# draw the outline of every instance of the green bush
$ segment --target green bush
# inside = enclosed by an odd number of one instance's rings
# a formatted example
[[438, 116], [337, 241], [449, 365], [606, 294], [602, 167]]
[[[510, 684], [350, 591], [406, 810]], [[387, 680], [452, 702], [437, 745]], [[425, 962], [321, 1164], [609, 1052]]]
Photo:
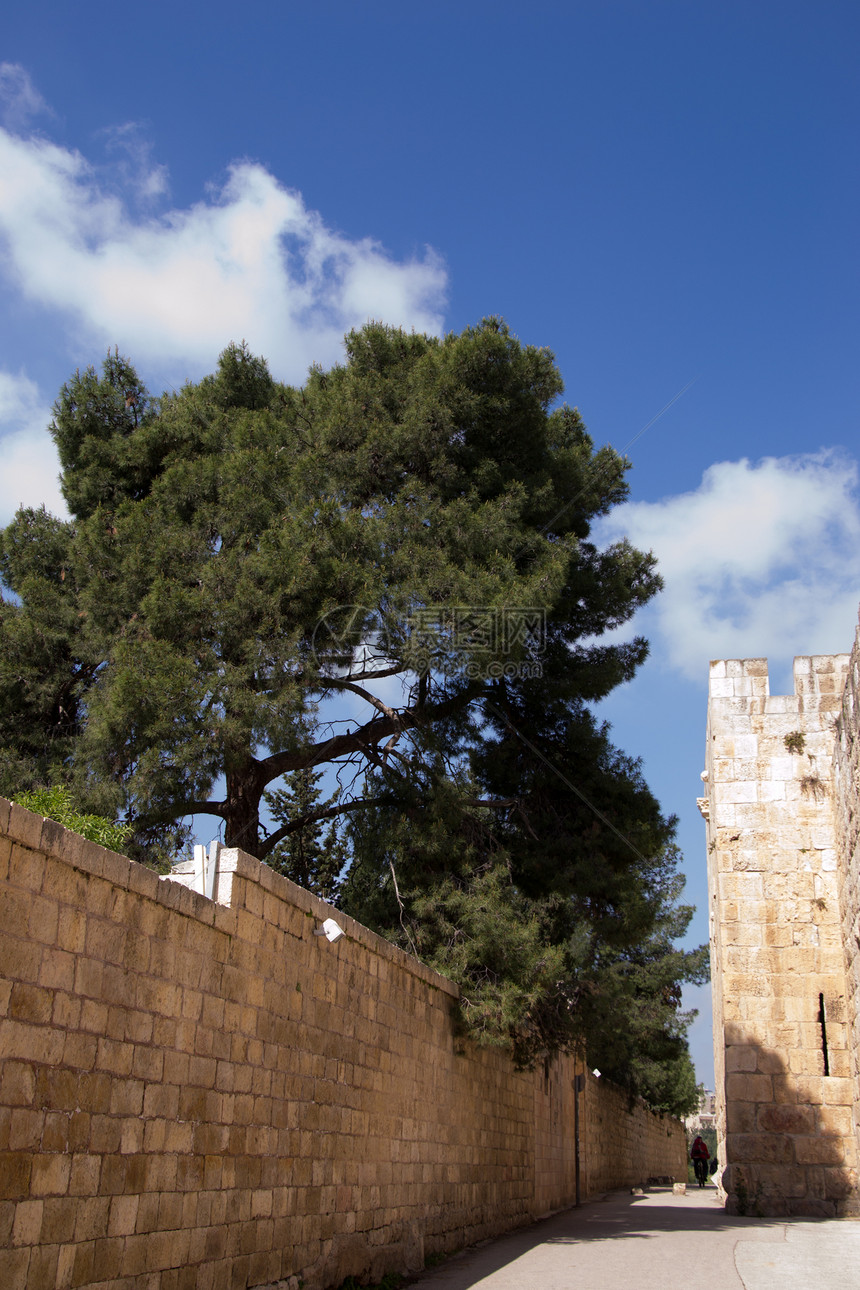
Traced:
[[15, 802], [26, 809], [56, 821], [77, 834], [113, 851], [122, 851], [134, 831], [130, 825], [120, 825], [104, 817], [80, 812], [75, 805], [67, 787], [53, 786], [19, 793], [14, 798]]

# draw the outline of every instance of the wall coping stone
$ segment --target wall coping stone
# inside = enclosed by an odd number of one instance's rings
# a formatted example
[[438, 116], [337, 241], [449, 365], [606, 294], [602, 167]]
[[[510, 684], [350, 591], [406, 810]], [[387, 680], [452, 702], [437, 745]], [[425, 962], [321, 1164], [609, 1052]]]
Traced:
[[228, 932], [235, 931], [236, 909], [248, 907], [241, 886], [249, 883], [293, 905], [316, 920], [332, 917], [342, 926], [348, 938], [387, 961], [407, 971], [424, 982], [457, 1000], [461, 996], [458, 985], [342, 912], [238, 848], [222, 848], [219, 857], [219, 874], [230, 876], [231, 882], [219, 884], [219, 901], [212, 901], [170, 875], [161, 876], [139, 863], [88, 840], [59, 824], [0, 797], [0, 829], [13, 841], [29, 850], [40, 851], [78, 870], [140, 894], [197, 921]]

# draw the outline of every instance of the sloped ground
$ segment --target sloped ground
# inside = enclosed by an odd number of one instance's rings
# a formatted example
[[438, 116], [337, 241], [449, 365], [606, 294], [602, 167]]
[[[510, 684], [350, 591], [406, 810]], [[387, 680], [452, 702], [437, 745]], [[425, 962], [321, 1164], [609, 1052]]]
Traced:
[[674, 1195], [670, 1189], [656, 1189], [640, 1196], [617, 1193], [560, 1213], [502, 1239], [468, 1250], [413, 1283], [422, 1290], [684, 1290], [707, 1285], [726, 1290], [815, 1290], [838, 1286], [843, 1290], [860, 1290], [860, 1220], [757, 1219], [728, 1216], [716, 1201], [713, 1188], [690, 1189], [685, 1196]]

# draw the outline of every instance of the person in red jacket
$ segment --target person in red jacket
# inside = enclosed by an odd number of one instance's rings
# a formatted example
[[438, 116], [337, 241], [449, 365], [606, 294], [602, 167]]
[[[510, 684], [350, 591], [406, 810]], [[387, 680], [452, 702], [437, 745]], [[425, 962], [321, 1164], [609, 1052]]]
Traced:
[[694, 1164], [694, 1171], [700, 1188], [705, 1187], [710, 1153], [707, 1145], [701, 1136], [697, 1136], [693, 1142], [690, 1154]]

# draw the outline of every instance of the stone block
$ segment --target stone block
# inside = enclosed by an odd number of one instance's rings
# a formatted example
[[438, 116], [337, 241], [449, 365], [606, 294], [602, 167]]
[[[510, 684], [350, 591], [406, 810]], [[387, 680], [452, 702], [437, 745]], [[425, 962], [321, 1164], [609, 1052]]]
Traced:
[[43, 1150], [50, 1152], [64, 1152], [71, 1150], [70, 1137], [70, 1131], [71, 1117], [68, 1113], [60, 1112], [45, 1112], [40, 1144]]
[[36, 1074], [32, 1063], [19, 1061], [5, 1061], [0, 1076], [0, 1101], [5, 1106], [30, 1106], [34, 1099], [36, 1088]]
[[64, 1196], [68, 1190], [71, 1168], [71, 1160], [66, 1154], [39, 1154], [32, 1159], [32, 1170], [30, 1178], [30, 1189], [31, 1195], [39, 1197], [55, 1195]]
[[42, 1138], [45, 1116], [45, 1112], [26, 1108], [15, 1108], [11, 1111], [9, 1127], [8, 1142], [10, 1150], [15, 1151], [38, 1149]]
[[143, 1080], [129, 1078], [113, 1080], [111, 1088], [110, 1114], [118, 1116], [138, 1115], [142, 1112], [145, 1086]]
[[38, 852], [44, 821], [43, 817], [11, 802], [7, 828], [9, 837], [24, 848], [28, 849], [32, 852]]
[[85, 1070], [91, 1070], [94, 1066], [98, 1048], [98, 1041], [93, 1035], [72, 1032], [66, 1034], [63, 1050], [62, 1059], [65, 1065]]
[[796, 1137], [794, 1141], [795, 1157], [798, 1164], [827, 1165], [843, 1165], [845, 1161], [845, 1144], [841, 1138], [830, 1136], [819, 1136], [817, 1137]]
[[124, 1241], [118, 1238], [107, 1238], [96, 1239], [93, 1253], [92, 1276], [99, 1285], [106, 1284], [115, 1284], [122, 1266], [124, 1251]]
[[77, 1203], [74, 1238], [77, 1243], [93, 1241], [105, 1233], [108, 1219], [108, 1215], [111, 1201], [109, 1197], [90, 1195], [88, 1198], [81, 1197]]
[[723, 805], [756, 803], [758, 799], [758, 786], [757, 781], [749, 780], [745, 781], [733, 780], [723, 784], [715, 784], [711, 794], [712, 811], [719, 811], [721, 816], [721, 809]]
[[773, 1034], [774, 1028], [769, 1026], [769, 1039], [772, 1046], [768, 1047], [760, 1046], [757, 1052], [757, 1069], [760, 1073], [773, 1076], [777, 1076], [785, 1072], [785, 1064], [784, 1055], [775, 1045]]
[[31, 1259], [31, 1248], [26, 1246], [8, 1249], [0, 1249], [0, 1284], [10, 1287], [25, 1287], [28, 1283], [28, 1271]]
[[74, 989], [75, 971], [75, 960], [73, 955], [63, 950], [46, 948], [43, 953], [39, 974], [39, 985], [54, 990], [62, 990], [70, 992]]
[[59, 1285], [57, 1274], [61, 1247], [57, 1244], [51, 1245], [42, 1244], [30, 1250], [30, 1259], [27, 1276], [29, 1285], [33, 1287], [45, 1287], [50, 1290]]
[[788, 1165], [793, 1163], [793, 1148], [792, 1140], [788, 1135], [755, 1133], [747, 1135], [733, 1135], [726, 1140], [727, 1159], [732, 1163], [743, 1164], [750, 1162], [760, 1162], [769, 1164]]
[[849, 1106], [853, 1105], [852, 1082], [849, 1078], [823, 1077], [820, 1083], [822, 1094], [821, 1101], [831, 1106]]
[[758, 1104], [754, 1103], [731, 1101], [726, 1108], [726, 1132], [733, 1134], [748, 1134], [756, 1132], [758, 1128], [757, 1120]]
[[811, 1134], [815, 1132], [815, 1113], [812, 1107], [793, 1105], [779, 1104], [759, 1107], [757, 1118], [757, 1128], [765, 1132], [794, 1135]]
[[128, 869], [127, 882], [129, 890], [151, 900], [156, 900], [160, 878], [158, 874], [141, 864], [131, 861]]
[[842, 1138], [849, 1138], [854, 1130], [854, 1119], [851, 1107], [843, 1106], [821, 1106], [816, 1109], [816, 1113], [819, 1132]]
[[31, 901], [27, 929], [29, 937], [36, 942], [52, 945], [56, 942], [58, 934], [59, 918], [59, 907], [55, 900], [40, 896], [34, 896]]
[[132, 1233], [124, 1237], [124, 1244], [121, 1268], [121, 1275], [127, 1278], [137, 1277], [141, 1279], [131, 1284], [137, 1285], [147, 1285], [142, 1276], [146, 1269], [146, 1250], [149, 1239], [149, 1233]]
[[744, 1073], [732, 1073], [726, 1075], [726, 1096], [728, 1101], [763, 1103], [771, 1102], [773, 1098], [773, 1086], [772, 1077], [768, 1075]]
[[128, 1043], [102, 1037], [99, 1041], [98, 1050], [98, 1068], [115, 1076], [128, 1076], [131, 1071], [134, 1053], [134, 1046]]
[[3, 1023], [3, 1055], [8, 1058], [25, 1060], [44, 1065], [57, 1065], [61, 1060], [65, 1036], [63, 1031], [6, 1018]]
[[41, 1228], [40, 1241], [44, 1244], [56, 1243], [67, 1244], [73, 1239], [77, 1202], [75, 1198], [46, 1198], [43, 1203], [43, 1219]]
[[770, 1000], [774, 990], [773, 981], [766, 970], [771, 964], [759, 954], [751, 952], [749, 948], [738, 948], [730, 947], [724, 954], [724, 995], [731, 999], [739, 1000], [768, 1000], [767, 1004], [757, 1003], [753, 1004], [753, 1015], [768, 1018], [771, 1014]]
[[791, 947], [795, 943], [796, 929], [796, 924], [780, 920], [766, 924], [764, 931], [764, 944], [770, 948], [782, 949]]
[[19, 1203], [16, 1208], [11, 1234], [11, 1246], [36, 1245], [40, 1241], [44, 1204], [43, 1200], [30, 1200]]
[[824, 1177], [824, 1188], [826, 1197], [830, 1199], [841, 1200], [849, 1198], [856, 1192], [858, 1183], [856, 1170], [837, 1167], [825, 1167], [823, 1171]]
[[105, 1115], [92, 1115], [91, 1120], [91, 1133], [90, 1142], [91, 1150], [97, 1153], [118, 1153], [121, 1145], [121, 1123], [113, 1117]]
[[754, 1072], [757, 1068], [757, 1047], [750, 1045], [730, 1045], [725, 1048], [725, 1069], [727, 1073], [744, 1072]]

